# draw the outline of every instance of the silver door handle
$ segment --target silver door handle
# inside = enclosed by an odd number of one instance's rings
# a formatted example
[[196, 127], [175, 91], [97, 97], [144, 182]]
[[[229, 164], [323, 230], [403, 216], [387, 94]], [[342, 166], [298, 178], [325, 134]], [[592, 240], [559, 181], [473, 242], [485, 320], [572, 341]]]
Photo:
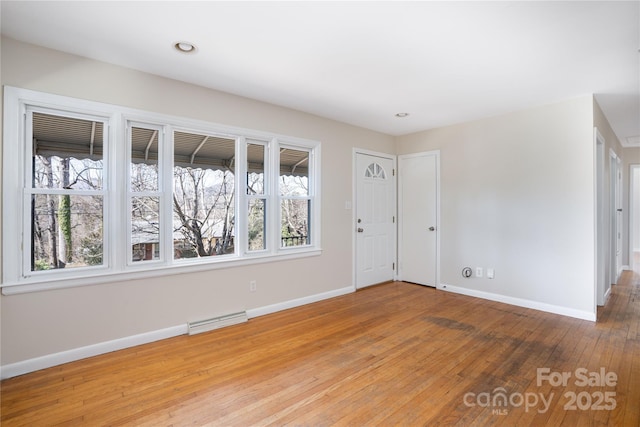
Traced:
[[431, 231], [435, 231], [435, 227], [433, 226], [432, 226], [427, 230]]
[[365, 230], [362, 228], [357, 228], [357, 232], [360, 233], [361, 233]]

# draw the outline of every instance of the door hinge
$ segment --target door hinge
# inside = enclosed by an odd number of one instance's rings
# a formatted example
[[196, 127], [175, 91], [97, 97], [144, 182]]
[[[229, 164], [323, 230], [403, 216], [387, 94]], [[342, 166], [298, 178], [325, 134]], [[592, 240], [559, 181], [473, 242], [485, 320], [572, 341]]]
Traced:
[[395, 169], [392, 169], [392, 176], [395, 176]]
[[392, 263], [392, 270], [396, 271], [395, 270], [395, 263], [396, 262]]
[[393, 216], [392, 219], [392, 223], [395, 223], [395, 216]]

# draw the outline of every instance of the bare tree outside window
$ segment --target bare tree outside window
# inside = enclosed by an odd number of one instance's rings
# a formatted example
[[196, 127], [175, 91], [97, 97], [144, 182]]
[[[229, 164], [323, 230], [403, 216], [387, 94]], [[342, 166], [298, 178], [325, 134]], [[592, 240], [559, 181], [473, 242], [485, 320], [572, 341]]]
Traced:
[[[233, 160], [235, 153], [235, 140], [207, 135], [175, 131], [174, 136], [174, 153], [173, 186], [171, 194], [172, 214], [172, 242], [174, 259], [216, 256], [234, 253], [235, 195]], [[162, 143], [161, 132], [157, 129], [141, 125], [132, 127], [131, 136], [132, 151], [130, 173], [131, 189], [133, 196], [130, 203], [131, 210], [132, 258], [134, 262], [161, 258], [160, 230], [162, 226], [160, 212], [159, 164]]]
[[234, 174], [235, 140], [203, 135], [175, 132], [175, 138], [173, 180], [173, 197], [174, 259], [200, 257], [231, 254], [235, 252], [234, 240], [235, 232], [235, 178]]
[[321, 151], [320, 142], [257, 130], [243, 129], [180, 117], [173, 117], [130, 108], [5, 86], [6, 144], [3, 180], [5, 187], [3, 258], [3, 279], [7, 286], [37, 285], [49, 289], [72, 284], [96, 283], [123, 274], [133, 273], [138, 277], [150, 277], [194, 265], [204, 268], [295, 258], [317, 253], [321, 244], [319, 179]]
[[234, 213], [234, 175], [228, 171], [174, 167], [174, 189], [173, 202], [175, 234], [180, 233], [182, 237], [182, 241], [175, 250], [175, 258], [201, 257], [233, 253]]
[[246, 187], [248, 218], [247, 224], [248, 244], [248, 251], [257, 251], [266, 249], [266, 218], [267, 200], [265, 192], [265, 169], [264, 165], [265, 153], [265, 143], [260, 143], [256, 141], [247, 143], [246, 154], [247, 152], [247, 189]]
[[31, 225], [31, 271], [101, 265], [103, 261], [103, 197], [100, 193], [103, 185], [102, 136], [103, 123], [33, 112], [32, 119], [33, 124], [32, 131], [33, 139]]
[[308, 174], [309, 152], [295, 149], [283, 149], [280, 154], [281, 169], [279, 183], [281, 202], [281, 247], [310, 245], [310, 224], [311, 202], [309, 188], [309, 178]]
[[161, 142], [161, 132], [157, 129], [152, 129], [139, 126], [132, 126], [130, 132], [131, 156], [129, 175], [129, 185], [131, 193], [130, 202], [131, 240], [131, 261], [136, 262], [156, 260], [162, 257], [160, 238], [160, 231], [161, 227], [160, 218], [161, 193], [159, 183], [159, 169], [158, 165]]

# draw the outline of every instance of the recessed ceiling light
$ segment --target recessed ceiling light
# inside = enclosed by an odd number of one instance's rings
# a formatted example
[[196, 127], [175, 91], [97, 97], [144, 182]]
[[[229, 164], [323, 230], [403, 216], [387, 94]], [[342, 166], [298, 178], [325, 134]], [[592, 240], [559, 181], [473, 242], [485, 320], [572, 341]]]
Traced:
[[178, 42], [174, 44], [174, 48], [179, 51], [183, 53], [194, 53], [196, 50], [196, 46], [188, 42]]
[[403, 118], [409, 116], [409, 113], [403, 112], [399, 113], [396, 113], [395, 116], [399, 118]]
[[626, 138], [628, 146], [635, 146], [640, 147], [640, 135], [638, 136], [631, 136]]

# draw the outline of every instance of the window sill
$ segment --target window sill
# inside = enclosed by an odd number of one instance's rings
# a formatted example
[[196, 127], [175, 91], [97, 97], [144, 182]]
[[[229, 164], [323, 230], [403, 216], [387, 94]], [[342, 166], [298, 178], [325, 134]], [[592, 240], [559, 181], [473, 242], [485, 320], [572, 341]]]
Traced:
[[3, 295], [11, 295], [93, 285], [113, 282], [117, 282], [196, 272], [229, 268], [257, 264], [311, 257], [321, 255], [323, 249], [315, 248], [306, 248], [287, 253], [270, 254], [204, 263], [200, 262], [178, 265], [159, 265], [155, 263], [143, 269], [133, 269], [126, 271], [87, 275], [80, 277], [70, 277], [47, 279], [41, 277], [27, 279], [17, 282], [4, 283], [0, 285]]

